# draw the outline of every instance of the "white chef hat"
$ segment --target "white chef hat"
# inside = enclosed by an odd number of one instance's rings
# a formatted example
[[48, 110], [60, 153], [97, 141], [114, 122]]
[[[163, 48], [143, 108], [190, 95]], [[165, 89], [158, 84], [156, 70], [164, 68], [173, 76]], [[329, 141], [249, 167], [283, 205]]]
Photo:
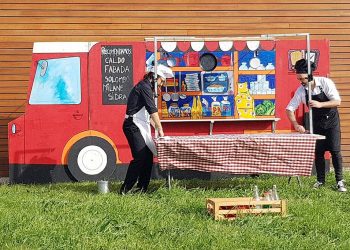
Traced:
[[[163, 78], [170, 78], [174, 77], [173, 71], [168, 67], [162, 64], [158, 64], [157, 67], [157, 75], [161, 76]], [[154, 72], [154, 66], [152, 66], [150, 70], [152, 72]]]

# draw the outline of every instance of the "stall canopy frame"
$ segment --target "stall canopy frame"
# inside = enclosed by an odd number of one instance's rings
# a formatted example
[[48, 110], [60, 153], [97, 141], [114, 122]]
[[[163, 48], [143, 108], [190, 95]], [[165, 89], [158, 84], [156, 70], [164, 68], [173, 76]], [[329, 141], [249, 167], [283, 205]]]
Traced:
[[[154, 48], [155, 58], [157, 58], [157, 50], [158, 42], [165, 42], [188, 41], [219, 41], [242, 40], [246, 41], [263, 40], [275, 40], [279, 37], [296, 37], [305, 36], [307, 49], [307, 56], [308, 76], [312, 75], [311, 74], [310, 49], [310, 33], [293, 33], [289, 34], [264, 34], [259, 36], [241, 37], [202, 37], [180, 36], [156, 36], [152, 38], [145, 38], [145, 41], [154, 41]], [[309, 107], [309, 115], [310, 133], [313, 134], [313, 122], [312, 118], [313, 116], [312, 111], [312, 107]], [[157, 76], [157, 68], [158, 64], [157, 60], [154, 60], [155, 81]], [[311, 90], [311, 80], [308, 83], [308, 89]], [[157, 85], [155, 91], [155, 100], [157, 100]], [[309, 100], [311, 100], [311, 91], [308, 91]], [[157, 101], [155, 101], [155, 102], [157, 106]]]

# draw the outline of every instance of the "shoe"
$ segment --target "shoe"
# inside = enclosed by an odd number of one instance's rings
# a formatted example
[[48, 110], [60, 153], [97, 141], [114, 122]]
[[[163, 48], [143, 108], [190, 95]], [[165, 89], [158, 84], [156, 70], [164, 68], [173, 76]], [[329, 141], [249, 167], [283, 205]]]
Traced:
[[337, 182], [337, 188], [339, 192], [346, 192], [347, 190], [344, 183], [346, 181], [343, 180], [341, 180]]
[[324, 186], [324, 183], [322, 182], [317, 181], [313, 186], [314, 189], [318, 189], [323, 186]]
[[129, 192], [127, 191], [131, 191], [125, 188], [127, 187], [123, 184], [120, 189], [118, 193], [121, 195], [125, 195]]
[[123, 195], [123, 196], [127, 194], [125, 193], [127, 193], [125, 189], [120, 189], [118, 193], [119, 195]]
[[134, 194], [139, 194], [144, 193], [147, 191], [143, 188], [135, 188], [137, 189], [133, 189], [131, 192]]

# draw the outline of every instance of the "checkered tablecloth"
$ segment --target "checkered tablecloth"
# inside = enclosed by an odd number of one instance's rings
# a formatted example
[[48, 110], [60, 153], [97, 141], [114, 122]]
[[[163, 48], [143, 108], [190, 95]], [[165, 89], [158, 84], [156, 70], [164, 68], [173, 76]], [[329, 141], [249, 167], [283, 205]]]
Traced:
[[265, 173], [290, 176], [307, 176], [311, 175], [314, 157], [315, 144], [317, 139], [325, 138], [319, 135], [292, 133], [290, 134], [246, 134], [224, 135], [192, 136], [172, 136], [161, 138], [155, 140], [158, 152], [158, 160], [161, 170], [172, 169], [194, 170], [208, 172], [222, 172], [236, 174], [261, 174]]

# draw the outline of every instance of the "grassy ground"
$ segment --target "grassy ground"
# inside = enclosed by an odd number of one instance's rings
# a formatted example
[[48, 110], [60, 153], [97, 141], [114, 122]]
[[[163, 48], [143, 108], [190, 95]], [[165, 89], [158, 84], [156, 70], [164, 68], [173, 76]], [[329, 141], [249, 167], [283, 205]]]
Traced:
[[[301, 178], [303, 185], [299, 187], [294, 177], [290, 186], [286, 177], [261, 176], [257, 178], [236, 178], [228, 180], [206, 181], [200, 180], [174, 181], [172, 190], [165, 189], [163, 181], [152, 181], [149, 194], [120, 196], [115, 193], [121, 183], [114, 183], [110, 186], [113, 193], [103, 195], [96, 192], [97, 183], [77, 183], [46, 185], [0, 185], [0, 249], [310, 249], [350, 249], [350, 193], [339, 193], [335, 191], [333, 173], [327, 178], [328, 184], [320, 190], [311, 189], [315, 177]], [[205, 199], [211, 197], [229, 197], [252, 196], [252, 187], [257, 184], [261, 191], [270, 189], [273, 184], [277, 185], [280, 197], [288, 200], [288, 216], [284, 218], [272, 215], [256, 216], [249, 216], [232, 221], [215, 221], [206, 213]], [[350, 179], [350, 173], [346, 173], [346, 179]]]

